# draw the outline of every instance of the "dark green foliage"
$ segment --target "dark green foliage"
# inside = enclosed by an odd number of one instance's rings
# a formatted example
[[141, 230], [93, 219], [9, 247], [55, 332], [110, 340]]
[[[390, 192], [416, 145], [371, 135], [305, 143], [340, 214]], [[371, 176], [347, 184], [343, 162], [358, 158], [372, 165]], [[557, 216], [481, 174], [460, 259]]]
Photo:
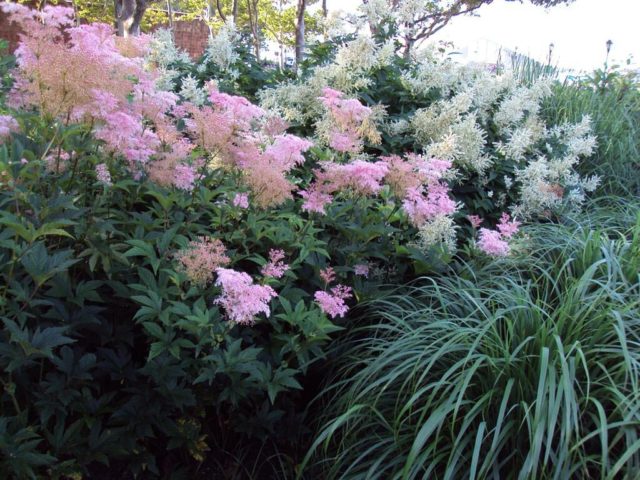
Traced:
[[[134, 181], [121, 161], [98, 154], [86, 127], [50, 125], [38, 116], [22, 115], [22, 132], [0, 148], [0, 303], [1, 428], [4, 436], [2, 474], [23, 477], [63, 478], [74, 473], [108, 479], [102, 475], [179, 478], [177, 471], [194, 472], [207, 455], [202, 471], [233, 470], [253, 448], [267, 456], [252, 471], [261, 476], [266, 468], [292, 467], [289, 457], [300, 449], [299, 436], [305, 433], [303, 412], [318, 383], [317, 378], [329, 339], [346, 326], [344, 318], [332, 323], [313, 301], [313, 292], [324, 288], [317, 271], [333, 264], [341, 281], [353, 286], [358, 300], [375, 295], [379, 282], [404, 282], [416, 274], [444, 268], [441, 258], [402, 248], [415, 233], [388, 200], [388, 192], [376, 199], [345, 196], [332, 204], [327, 216], [316, 218], [300, 214], [300, 198], [274, 210], [243, 210], [230, 203], [240, 186], [235, 175], [219, 170], [209, 171], [192, 192], [163, 188], [149, 181]], [[173, 254], [201, 235], [218, 237], [227, 246], [233, 267], [258, 277], [272, 247], [285, 250], [290, 269], [281, 280], [269, 280], [280, 296], [271, 303], [271, 316], [249, 327], [230, 323], [213, 301], [221, 292], [216, 285], [195, 286], [179, 268]], [[368, 282], [354, 275], [352, 265], [367, 262], [383, 266]], [[114, 183], [108, 187], [96, 181], [95, 165], [109, 161]], [[245, 445], [238, 455], [216, 454], [216, 446]], [[60, 146], [75, 154], [67, 161], [56, 156]], [[246, 465], [236, 473], [243, 479]], [[324, 152], [313, 150], [312, 159]]]

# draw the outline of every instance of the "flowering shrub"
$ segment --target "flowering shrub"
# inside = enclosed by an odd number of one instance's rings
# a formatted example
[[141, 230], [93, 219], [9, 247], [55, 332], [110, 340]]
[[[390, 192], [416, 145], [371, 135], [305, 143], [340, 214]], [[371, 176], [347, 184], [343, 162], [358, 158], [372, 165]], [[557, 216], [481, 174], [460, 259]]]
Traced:
[[[389, 51], [389, 37], [381, 36], [386, 29], [379, 29], [376, 40], [361, 36], [350, 42], [332, 45], [334, 56], [308, 72], [302, 80], [292, 81], [260, 92], [261, 104], [265, 109], [278, 113], [308, 135], [312, 134], [343, 151], [357, 151], [370, 158], [404, 156], [409, 152], [448, 162], [452, 169], [447, 179], [462, 212], [498, 221], [497, 212], [508, 211], [522, 219], [533, 219], [579, 207], [587, 193], [596, 188], [598, 177], [582, 178], [575, 172], [578, 162], [592, 154], [596, 145], [588, 115], [576, 124], [546, 125], [541, 114], [542, 103], [552, 94], [550, 79], [542, 79], [530, 86], [523, 86], [507, 73], [498, 75], [479, 65], [460, 65], [427, 48], [411, 62]], [[350, 129], [341, 125], [358, 114], [347, 114], [348, 107], [338, 107], [344, 96], [363, 99], [363, 112], [377, 112], [367, 118], [366, 130], [377, 129], [381, 137], [361, 135], [362, 145], [355, 144], [349, 136]], [[328, 108], [334, 118], [333, 123], [315, 120]], [[394, 174], [410, 167], [394, 161]], [[345, 94], [338, 97], [335, 90], [339, 90]]]
[[[3, 367], [0, 434], [12, 438], [4, 452], [18, 459], [6, 467], [12, 476], [77, 476], [122, 471], [161, 476], [188, 457], [197, 462], [230, 431], [252, 440], [275, 434], [303, 408], [302, 385], [324, 355], [330, 335], [348, 326], [348, 310], [381, 287], [442, 270], [460, 245], [478, 246], [461, 251], [505, 256], [520, 221], [579, 199], [588, 185], [571, 167], [595, 145], [587, 123], [546, 128], [537, 116], [537, 101], [548, 93], [543, 84], [526, 90], [501, 79], [436, 62], [407, 66], [389, 47], [360, 39], [339, 49], [335, 64], [317, 67], [304, 82], [287, 83], [261, 94], [261, 106], [229, 89], [234, 82], [203, 81], [208, 70], [190, 64], [163, 33], [137, 40], [116, 39], [108, 25], [73, 25], [70, 8], [47, 7], [39, 13], [21, 5], [2, 3], [0, 9], [25, 30], [0, 120], [0, 316], [4, 324], [0, 362]], [[200, 65], [212, 63], [231, 77], [238, 59], [217, 36], [209, 48], [227, 56], [208, 54]], [[486, 219], [474, 242], [464, 218], [465, 213]], [[386, 96], [400, 85], [399, 101]], [[474, 216], [474, 232], [483, 223]], [[295, 443], [285, 434], [280, 441]]]
[[[0, 7], [27, 32], [18, 51], [11, 92], [2, 101], [2, 144], [0, 148], [0, 316], [4, 324], [1, 356], [3, 391], [0, 396], [2, 449], [13, 460], [1, 467], [11, 476], [67, 476], [122, 472], [160, 476], [178, 463], [199, 462], [229, 431], [253, 441], [274, 433], [301, 411], [300, 388], [323, 355], [331, 334], [345, 327], [349, 309], [387, 282], [399, 282], [442, 267], [440, 253], [415, 249], [416, 227], [403, 204], [410, 184], [428, 202], [447, 204], [441, 214], [451, 218], [457, 208], [441, 178], [450, 169], [444, 164], [416, 156], [403, 175], [419, 178], [410, 182], [386, 159], [371, 162], [323, 147], [324, 139], [293, 135], [284, 119], [238, 95], [222, 92], [211, 82], [196, 97], [163, 90], [166, 78], [148, 37], [137, 44], [116, 40], [106, 25], [72, 26], [69, 10], [49, 7], [40, 13], [14, 3]], [[356, 146], [373, 140], [374, 130], [352, 128], [345, 117], [344, 130]], [[370, 110], [357, 100], [336, 94], [362, 123]]]

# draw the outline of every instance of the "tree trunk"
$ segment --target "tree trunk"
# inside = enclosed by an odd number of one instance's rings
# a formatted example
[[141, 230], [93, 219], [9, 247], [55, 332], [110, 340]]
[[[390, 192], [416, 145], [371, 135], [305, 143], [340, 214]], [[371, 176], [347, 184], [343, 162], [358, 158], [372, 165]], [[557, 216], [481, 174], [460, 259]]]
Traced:
[[411, 57], [412, 49], [414, 43], [413, 39], [409, 37], [405, 37], [404, 42], [403, 52], [403, 56], [405, 60], [409, 61]]
[[298, 0], [297, 15], [297, 19], [295, 35], [295, 46], [296, 70], [304, 59], [305, 39], [305, 20], [306, 0]]
[[136, 36], [140, 34], [140, 24], [147, 7], [147, 2], [144, 0], [114, 0], [115, 12], [115, 24], [118, 36], [126, 37], [130, 35]]
[[232, 13], [234, 24], [237, 25], [238, 15], [238, 0], [233, 0], [232, 9]]
[[322, 0], [322, 17], [326, 19], [328, 15], [327, 2], [327, 0]]
[[222, 8], [220, 4], [220, 0], [216, 0], [216, 2], [217, 10], [222, 20], [222, 21], [226, 23], [226, 17], [223, 12]]
[[249, 17], [249, 21], [253, 38], [254, 44], [254, 53], [257, 61], [260, 62], [260, 43], [258, 23], [258, 13], [257, 9], [258, 5], [258, 0], [247, 0], [248, 13]]

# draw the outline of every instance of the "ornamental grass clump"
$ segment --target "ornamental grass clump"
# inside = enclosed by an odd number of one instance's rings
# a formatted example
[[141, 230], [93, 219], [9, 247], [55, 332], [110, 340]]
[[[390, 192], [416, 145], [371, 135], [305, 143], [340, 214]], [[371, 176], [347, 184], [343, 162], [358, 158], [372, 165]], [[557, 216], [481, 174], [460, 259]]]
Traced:
[[309, 478], [434, 479], [442, 478], [479, 479], [635, 478], [640, 470], [640, 281], [640, 219], [636, 214], [636, 224], [589, 230], [590, 219], [564, 225], [542, 225], [525, 229], [533, 241], [527, 254], [483, 265], [464, 265], [455, 276], [423, 280], [372, 303], [361, 313], [364, 325], [352, 331], [338, 351], [338, 367], [325, 387], [324, 422], [307, 460], [314, 459]]

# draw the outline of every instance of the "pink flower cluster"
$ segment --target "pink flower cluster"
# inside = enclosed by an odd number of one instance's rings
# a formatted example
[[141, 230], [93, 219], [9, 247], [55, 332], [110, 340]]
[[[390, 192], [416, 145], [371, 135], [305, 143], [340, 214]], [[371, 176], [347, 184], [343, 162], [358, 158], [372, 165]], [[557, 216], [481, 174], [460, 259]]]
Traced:
[[12, 132], [17, 132], [19, 129], [19, 125], [16, 120], [12, 116], [8, 115], [0, 115], [0, 144], [5, 139], [9, 137]]
[[314, 297], [323, 312], [333, 318], [343, 316], [349, 308], [344, 301], [352, 297], [351, 288], [343, 285], [337, 285], [328, 292], [324, 291], [316, 291]]
[[467, 215], [467, 219], [471, 224], [473, 229], [477, 229], [482, 225], [483, 221], [483, 220], [480, 216], [476, 215]]
[[388, 164], [388, 172], [385, 180], [396, 197], [400, 198], [404, 198], [410, 190], [419, 189], [422, 185], [439, 181], [452, 165], [450, 161], [424, 157], [413, 153], [409, 153], [403, 158], [397, 155], [393, 155], [380, 158]]
[[303, 154], [313, 145], [310, 141], [288, 134], [281, 133], [284, 126], [272, 118], [266, 118], [266, 112], [250, 103], [245, 98], [221, 93], [211, 87], [210, 96], [211, 106], [197, 107], [191, 104], [186, 109], [190, 117], [186, 121], [187, 129], [201, 147], [214, 154], [223, 166], [240, 169], [244, 183], [251, 190], [254, 205], [264, 208], [280, 204], [289, 198], [294, 187], [286, 176], [291, 170], [305, 161]]
[[329, 266], [324, 269], [320, 270], [319, 274], [324, 283], [327, 285], [333, 282], [336, 278], [336, 273], [333, 267]]
[[362, 147], [362, 138], [366, 132], [364, 130], [372, 113], [371, 109], [363, 105], [356, 99], [343, 99], [343, 93], [325, 86], [322, 91], [323, 95], [319, 98], [327, 110], [329, 115], [332, 127], [328, 133], [329, 139], [329, 145], [334, 149], [341, 152], [357, 153]]
[[[352, 297], [351, 288], [340, 284], [330, 289], [329, 291], [321, 290], [315, 292], [314, 298], [323, 312], [333, 318], [344, 315], [349, 309], [345, 301]], [[319, 274], [326, 288], [328, 285], [336, 280], [336, 273], [333, 267], [329, 266], [320, 270]]]
[[413, 188], [409, 189], [403, 203], [403, 207], [412, 223], [418, 227], [431, 220], [441, 215], [451, 215], [457, 210], [457, 204], [449, 196], [449, 188], [444, 182], [434, 182], [425, 187]]
[[383, 161], [375, 162], [369, 162], [361, 160], [356, 160], [346, 164], [339, 164], [331, 162], [324, 162], [321, 169], [315, 171], [315, 181], [308, 190], [298, 192], [305, 200], [302, 206], [303, 210], [325, 214], [325, 206], [333, 200], [333, 194], [341, 191], [348, 190], [363, 195], [370, 195], [378, 193], [382, 187], [382, 182], [388, 171], [387, 163]]
[[336, 193], [347, 190], [362, 195], [372, 195], [378, 193], [386, 182], [396, 197], [403, 200], [403, 207], [413, 224], [418, 227], [440, 215], [452, 215], [457, 209], [457, 203], [449, 197], [450, 191], [448, 185], [441, 179], [451, 167], [451, 162], [437, 159], [426, 159], [416, 154], [408, 154], [405, 159], [398, 156], [382, 157], [380, 161], [372, 162], [357, 160], [344, 164], [325, 162], [321, 164], [321, 169], [315, 170], [315, 180], [307, 189], [298, 192], [304, 200], [302, 207], [304, 211], [326, 214], [326, 206], [332, 202]]
[[101, 183], [105, 185], [111, 185], [112, 181], [110, 173], [106, 164], [102, 163], [97, 165], [95, 169], [96, 173], [97, 180]]
[[226, 255], [226, 249], [222, 242], [218, 239], [207, 237], [198, 237], [198, 239], [190, 242], [188, 247], [177, 252], [174, 256], [176, 260], [180, 263], [181, 269], [193, 283], [200, 286], [204, 286], [212, 280], [216, 269], [229, 263], [230, 259]]
[[[15, 81], [9, 96], [8, 106], [18, 109], [37, 108], [44, 117], [65, 122], [87, 122], [93, 126], [95, 137], [103, 141], [106, 151], [124, 157], [136, 177], [144, 168], [150, 176], [163, 179], [163, 183], [175, 185], [181, 188], [189, 187], [188, 169], [177, 167], [183, 159], [184, 147], [180, 145], [174, 153], [174, 145], [184, 143], [183, 135], [177, 129], [172, 114], [179, 110], [175, 94], [158, 90], [156, 86], [157, 71], [145, 68], [144, 58], [148, 37], [137, 37], [135, 41], [115, 38], [112, 26], [98, 23], [74, 26], [72, 8], [46, 6], [41, 12], [22, 5], [10, 2], [0, 4], [0, 9], [25, 32], [16, 53], [18, 67], [13, 73]], [[171, 160], [165, 161], [167, 152]], [[156, 161], [148, 163], [154, 156]]]
[[278, 279], [282, 277], [289, 269], [289, 265], [283, 262], [285, 255], [284, 251], [280, 249], [271, 249], [269, 253], [269, 262], [261, 268], [261, 272], [263, 276], [268, 277], [272, 277]]
[[503, 213], [500, 221], [497, 226], [497, 230], [493, 230], [482, 228], [479, 231], [479, 238], [477, 242], [478, 248], [485, 253], [492, 256], [507, 256], [511, 250], [507, 240], [513, 237], [514, 234], [518, 232], [520, 223], [515, 220], [512, 221], [507, 213]]
[[357, 264], [355, 265], [354, 266], [354, 271], [355, 275], [359, 276], [363, 276], [366, 278], [368, 278], [370, 272], [370, 268], [369, 264]]
[[232, 205], [239, 208], [243, 209], [247, 209], [249, 206], [249, 201], [248, 194], [244, 193], [236, 193], [232, 201]]
[[230, 269], [218, 268], [216, 271], [218, 277], [216, 281], [216, 285], [222, 287], [222, 293], [215, 301], [215, 303], [221, 305], [225, 310], [227, 317], [233, 322], [244, 325], [252, 325], [255, 321], [255, 316], [263, 312], [267, 318], [270, 314], [269, 301], [278, 295], [270, 286], [252, 284], [253, 280], [248, 274]]

